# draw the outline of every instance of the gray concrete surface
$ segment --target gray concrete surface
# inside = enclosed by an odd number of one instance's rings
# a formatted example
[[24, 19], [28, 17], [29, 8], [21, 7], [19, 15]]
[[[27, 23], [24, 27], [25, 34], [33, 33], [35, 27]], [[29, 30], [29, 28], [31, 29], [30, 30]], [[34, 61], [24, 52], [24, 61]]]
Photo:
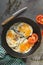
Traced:
[[[36, 20], [35, 19], [38, 14], [43, 14], [43, 0], [16, 0], [16, 2], [14, 3], [12, 6], [10, 6], [13, 3], [14, 0], [11, 0], [11, 2], [9, 2], [9, 0], [0, 0], [0, 36], [2, 32], [2, 30], [3, 29], [2, 27], [1, 24], [5, 19], [12, 15], [13, 12], [16, 12], [17, 10], [21, 9], [22, 7], [27, 6], [29, 8], [27, 9], [28, 10], [20, 15], [20, 16], [27, 17], [33, 20], [36, 22]], [[41, 44], [40, 47], [35, 52], [34, 54], [33, 54], [27, 58], [27, 62], [26, 62], [26, 65], [43, 65], [43, 37], [42, 38]], [[40, 26], [41, 29], [43, 29], [43, 27]], [[17, 1], [19, 1], [17, 2]], [[15, 4], [15, 3], [17, 3]], [[16, 5], [16, 4], [18, 4]]]

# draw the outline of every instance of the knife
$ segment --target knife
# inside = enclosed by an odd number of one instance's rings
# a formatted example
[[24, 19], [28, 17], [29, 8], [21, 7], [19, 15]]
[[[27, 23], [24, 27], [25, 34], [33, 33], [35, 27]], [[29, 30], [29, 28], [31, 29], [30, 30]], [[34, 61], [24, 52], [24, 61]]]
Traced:
[[12, 15], [12, 16], [7, 19], [3, 22], [2, 23], [1, 25], [5, 25], [7, 23], [11, 21], [9, 20], [11, 20], [15, 17], [22, 12], [28, 8], [26, 7], [23, 8], [19, 10], [13, 14]]

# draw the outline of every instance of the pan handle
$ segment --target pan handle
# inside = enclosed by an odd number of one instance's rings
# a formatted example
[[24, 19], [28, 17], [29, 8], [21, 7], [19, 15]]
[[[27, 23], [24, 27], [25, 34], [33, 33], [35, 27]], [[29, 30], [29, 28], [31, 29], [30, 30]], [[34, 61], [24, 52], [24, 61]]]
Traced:
[[11, 20], [15, 17], [13, 16], [10, 17], [0, 24], [2, 25], [2, 26], [8, 23], [9, 21], [10, 23], [10, 19]]

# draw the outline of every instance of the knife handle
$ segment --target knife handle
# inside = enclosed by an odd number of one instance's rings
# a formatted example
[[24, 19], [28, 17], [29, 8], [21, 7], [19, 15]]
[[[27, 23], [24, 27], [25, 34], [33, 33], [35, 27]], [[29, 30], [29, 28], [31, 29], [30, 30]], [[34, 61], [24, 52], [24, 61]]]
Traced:
[[15, 17], [13, 16], [10, 17], [0, 24], [2, 25], [2, 26], [8, 23], [9, 21], [10, 23], [10, 19], [11, 20]]

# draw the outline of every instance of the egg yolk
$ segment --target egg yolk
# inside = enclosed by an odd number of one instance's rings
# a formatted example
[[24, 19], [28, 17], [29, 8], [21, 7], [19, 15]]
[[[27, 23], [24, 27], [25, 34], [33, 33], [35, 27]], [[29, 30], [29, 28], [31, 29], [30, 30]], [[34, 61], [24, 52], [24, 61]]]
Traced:
[[13, 38], [14, 38], [14, 35], [10, 30], [7, 35], [8, 37]]
[[24, 52], [28, 50], [32, 45], [29, 43], [22, 44], [24, 43], [20, 44], [20, 52]]
[[29, 25], [25, 24], [21, 25], [18, 29], [20, 32], [24, 33], [24, 36], [28, 37], [30, 35], [31, 31], [29, 27]]

